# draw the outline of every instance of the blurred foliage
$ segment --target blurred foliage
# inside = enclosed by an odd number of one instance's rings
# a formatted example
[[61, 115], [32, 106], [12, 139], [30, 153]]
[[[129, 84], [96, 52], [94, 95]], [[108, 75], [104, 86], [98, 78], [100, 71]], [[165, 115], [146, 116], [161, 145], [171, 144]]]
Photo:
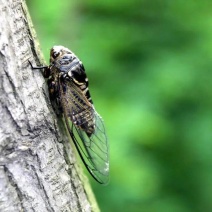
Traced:
[[113, 211], [132, 212], [142, 211], [147, 212], [177, 212], [212, 211], [212, 96], [212, 24], [211, 1], [190, 0], [182, 1], [156, 0], [152, 1], [144, 0], [116, 0], [112, 1], [82, 0], [45, 1], [40, 0], [32, 1], [27, 2], [46, 60], [49, 58], [49, 49], [54, 45], [63, 45], [74, 51], [83, 62], [90, 81], [90, 89], [96, 108], [105, 120], [111, 149], [111, 178], [109, 186], [103, 187], [91, 180], [96, 197], [103, 212]]

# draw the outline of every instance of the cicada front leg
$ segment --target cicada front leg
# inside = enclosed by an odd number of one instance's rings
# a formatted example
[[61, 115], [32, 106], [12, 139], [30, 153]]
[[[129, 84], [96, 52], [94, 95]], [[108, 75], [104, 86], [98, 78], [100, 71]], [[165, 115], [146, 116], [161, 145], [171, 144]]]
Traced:
[[37, 67], [33, 66], [31, 62], [29, 60], [29, 63], [31, 67], [33, 70], [38, 69], [43, 69], [43, 74], [44, 78], [48, 78], [47, 82], [48, 86], [49, 93], [49, 97], [51, 101], [53, 107], [57, 115], [60, 114], [62, 109], [61, 110], [59, 95], [58, 86], [58, 82], [53, 79], [51, 75], [51, 66], [43, 66]]
[[62, 109], [60, 97], [59, 92], [59, 88], [58, 81], [54, 80], [50, 77], [47, 82], [49, 90], [49, 96], [54, 110], [57, 115], [61, 115], [63, 111]]
[[49, 78], [50, 74], [51, 74], [51, 70], [49, 66], [43, 66], [37, 67], [33, 66], [31, 62], [29, 61], [28, 61], [30, 65], [33, 70], [38, 69], [43, 69], [43, 74], [44, 78]]

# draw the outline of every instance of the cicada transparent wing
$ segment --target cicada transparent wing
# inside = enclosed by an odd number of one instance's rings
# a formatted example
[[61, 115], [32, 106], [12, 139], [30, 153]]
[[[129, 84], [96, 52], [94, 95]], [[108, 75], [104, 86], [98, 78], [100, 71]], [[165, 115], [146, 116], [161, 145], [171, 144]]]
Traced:
[[69, 132], [78, 151], [81, 158], [87, 169], [94, 179], [98, 181], [99, 183], [104, 184], [108, 183], [109, 177], [109, 150], [107, 138], [105, 130], [104, 124], [101, 118], [95, 110], [93, 106], [88, 100], [79, 87], [72, 81], [63, 79], [65, 80], [60, 80], [59, 86], [59, 92], [60, 100], [64, 115], [66, 124]]

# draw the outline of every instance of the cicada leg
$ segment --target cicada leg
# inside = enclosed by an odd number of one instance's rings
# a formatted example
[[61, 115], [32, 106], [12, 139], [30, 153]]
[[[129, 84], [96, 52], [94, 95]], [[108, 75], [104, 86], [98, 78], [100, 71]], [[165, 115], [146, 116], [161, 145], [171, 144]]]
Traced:
[[50, 76], [51, 72], [50, 67], [48, 66], [46, 66], [34, 67], [30, 61], [28, 61], [30, 65], [33, 70], [38, 69], [43, 69], [44, 70], [43, 73], [44, 78], [48, 78]]
[[62, 111], [62, 108], [60, 102], [59, 92], [58, 87], [58, 82], [54, 80], [51, 76], [51, 68], [50, 66], [46, 66], [34, 67], [30, 61], [29, 62], [29, 63], [32, 69], [43, 69], [43, 74], [44, 78], [50, 78], [47, 81], [49, 91], [49, 95], [53, 108], [55, 111], [58, 116]]
[[52, 103], [52, 105], [57, 115], [60, 115], [62, 113], [62, 109], [59, 93], [59, 87], [58, 82], [53, 80], [54, 79], [49, 78], [47, 82], [49, 90], [49, 96]]

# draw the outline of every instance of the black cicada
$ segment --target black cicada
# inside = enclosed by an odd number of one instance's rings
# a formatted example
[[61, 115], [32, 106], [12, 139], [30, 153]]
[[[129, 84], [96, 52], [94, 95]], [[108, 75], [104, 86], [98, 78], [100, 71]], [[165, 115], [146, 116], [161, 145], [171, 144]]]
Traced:
[[92, 175], [95, 180], [102, 184], [107, 184], [109, 177], [109, 164], [108, 143], [105, 131], [104, 123], [99, 115], [96, 111], [93, 104], [88, 87], [88, 81], [83, 64], [72, 51], [62, 46], [54, 46], [50, 52], [50, 65], [42, 67], [34, 67], [30, 64], [33, 69], [44, 69], [44, 77], [48, 78], [47, 83], [48, 83], [50, 99], [57, 104], [57, 107], [63, 112], [66, 125], [71, 137], [82, 160], [90, 174]]

